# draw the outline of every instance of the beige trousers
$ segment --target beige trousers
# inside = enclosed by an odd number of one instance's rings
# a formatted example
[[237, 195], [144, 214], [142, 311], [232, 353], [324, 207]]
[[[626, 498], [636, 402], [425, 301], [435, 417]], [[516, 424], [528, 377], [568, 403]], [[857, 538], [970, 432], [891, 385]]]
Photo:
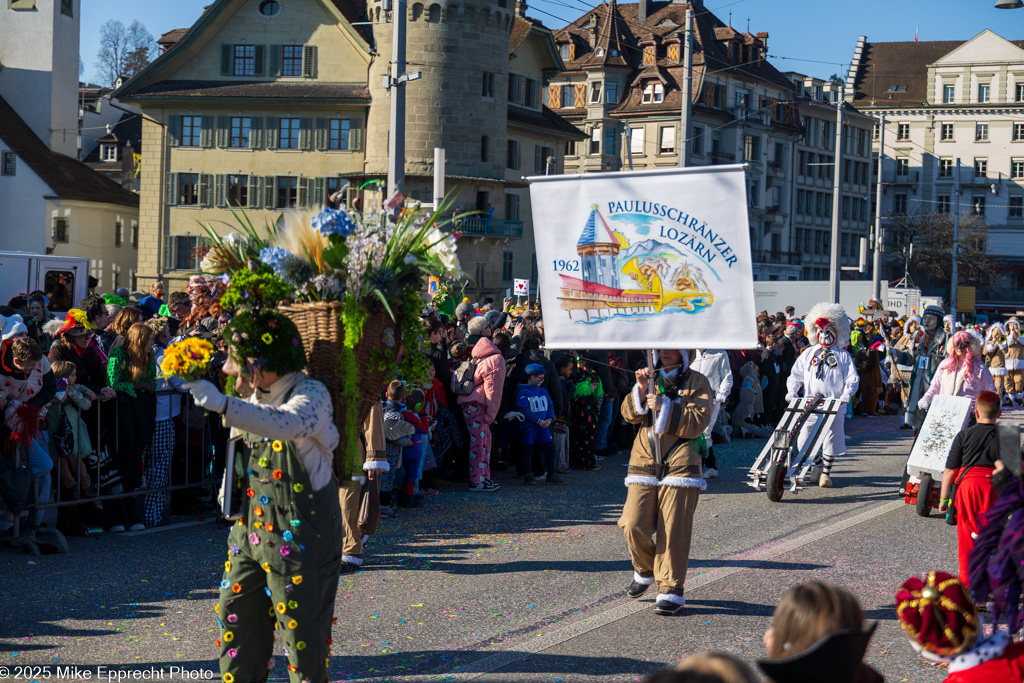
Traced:
[[362, 536], [374, 535], [380, 519], [379, 493], [380, 489], [380, 477], [375, 480], [367, 480], [362, 484], [357, 481], [348, 481], [339, 486], [339, 499], [341, 507], [343, 527], [343, 558], [362, 558], [363, 550]]
[[654, 577], [660, 593], [683, 595], [692, 535], [692, 524], [700, 490], [694, 487], [650, 486], [632, 484], [627, 487], [627, 498], [618, 525], [623, 529], [628, 545], [634, 570], [642, 577]]
[[1024, 370], [1014, 370], [1010, 369], [1005, 379], [1005, 389], [1006, 393], [1017, 394], [1024, 392]]

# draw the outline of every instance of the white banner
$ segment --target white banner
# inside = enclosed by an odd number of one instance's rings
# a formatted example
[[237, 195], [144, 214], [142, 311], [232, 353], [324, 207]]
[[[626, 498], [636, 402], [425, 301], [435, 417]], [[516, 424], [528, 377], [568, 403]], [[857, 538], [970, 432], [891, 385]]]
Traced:
[[741, 165], [647, 171], [529, 177], [538, 265], [538, 290], [543, 309], [547, 348], [586, 349], [674, 348], [749, 349], [757, 345], [751, 253], [747, 213], [745, 173]]

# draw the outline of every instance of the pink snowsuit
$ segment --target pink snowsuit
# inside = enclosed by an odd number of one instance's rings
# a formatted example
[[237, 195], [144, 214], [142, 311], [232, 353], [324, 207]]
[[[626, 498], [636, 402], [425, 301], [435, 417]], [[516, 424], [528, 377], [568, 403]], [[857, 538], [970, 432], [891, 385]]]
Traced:
[[492, 437], [489, 425], [494, 421], [501, 402], [506, 367], [505, 361], [500, 352], [489, 338], [481, 337], [473, 347], [471, 356], [477, 363], [474, 373], [475, 388], [471, 394], [458, 397], [458, 402], [463, 412], [470, 437], [470, 466], [469, 479], [471, 484], [475, 485], [491, 479], [490, 462]]

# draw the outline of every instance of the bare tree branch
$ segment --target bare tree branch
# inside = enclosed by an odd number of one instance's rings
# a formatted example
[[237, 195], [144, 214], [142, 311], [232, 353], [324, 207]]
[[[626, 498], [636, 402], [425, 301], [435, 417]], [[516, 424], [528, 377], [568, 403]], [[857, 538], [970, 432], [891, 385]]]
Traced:
[[115, 85], [118, 78], [126, 80], [133, 76], [150, 63], [156, 52], [156, 40], [137, 19], [127, 28], [119, 20], [110, 20], [101, 27], [100, 49], [97, 55], [97, 67], [104, 85], [111, 87]]
[[[887, 231], [887, 260], [901, 272], [904, 258], [909, 245], [913, 243], [913, 256], [909, 266], [910, 277], [921, 286], [949, 286], [952, 274], [953, 230], [953, 215], [948, 213], [930, 213], [892, 216]], [[991, 284], [994, 263], [987, 251], [987, 225], [983, 217], [969, 214], [961, 214], [959, 228], [958, 284], [983, 288]]]

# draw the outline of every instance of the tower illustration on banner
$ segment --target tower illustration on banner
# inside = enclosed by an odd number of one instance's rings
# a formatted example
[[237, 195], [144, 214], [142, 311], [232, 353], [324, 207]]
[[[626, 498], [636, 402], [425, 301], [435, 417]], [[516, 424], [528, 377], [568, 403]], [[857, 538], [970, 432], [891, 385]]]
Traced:
[[[634, 316], [686, 312], [693, 313], [712, 306], [714, 298], [705, 278], [704, 268], [696, 265], [675, 244], [648, 236], [657, 219], [643, 213], [620, 213], [611, 218], [614, 230], [598, 208], [598, 204], [593, 204], [576, 245], [579, 260], [555, 261], [552, 265], [561, 280], [560, 306], [575, 323], [594, 323], [616, 316]], [[660, 234], [665, 235], [665, 227], [660, 225]], [[626, 234], [635, 237], [632, 244]], [[574, 318], [573, 312], [583, 313]]]

